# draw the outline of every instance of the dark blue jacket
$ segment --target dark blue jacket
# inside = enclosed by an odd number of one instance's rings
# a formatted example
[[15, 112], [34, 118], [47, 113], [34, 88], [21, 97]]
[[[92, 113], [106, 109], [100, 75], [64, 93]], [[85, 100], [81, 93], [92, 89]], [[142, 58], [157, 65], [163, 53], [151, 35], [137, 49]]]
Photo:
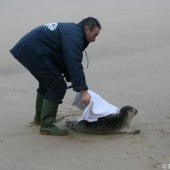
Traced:
[[[81, 62], [82, 62], [83, 54], [84, 49], [90, 44], [86, 41], [84, 30], [80, 24], [70, 23], [49, 23], [51, 24], [46, 24], [36, 28], [30, 32], [25, 35], [10, 51], [16, 59], [17, 58], [20, 62], [20, 58], [23, 57], [26, 61], [32, 58], [36, 59], [41, 58], [45, 62], [49, 69], [54, 70], [53, 68], [57, 66], [59, 70], [63, 73], [67, 81], [71, 81], [74, 85], [74, 91], [87, 90], [88, 88], [86, 82], [84, 73], [83, 68]], [[34, 65], [31, 66], [34, 67]]]

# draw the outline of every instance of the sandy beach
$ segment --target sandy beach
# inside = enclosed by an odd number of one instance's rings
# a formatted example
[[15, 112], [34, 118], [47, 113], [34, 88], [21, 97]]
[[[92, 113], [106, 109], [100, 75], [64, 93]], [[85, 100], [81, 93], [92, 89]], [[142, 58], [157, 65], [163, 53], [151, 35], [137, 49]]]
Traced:
[[[92, 1], [73, 0], [72, 2], [64, 0], [52, 0], [48, 1], [42, 0], [12, 0], [0, 1], [0, 18], [1, 22], [0, 41], [0, 108], [0, 170], [112, 170], [170, 170], [170, 62], [170, 0], [108, 0], [100, 2], [96, 0]], [[89, 68], [85, 70], [87, 82], [90, 90], [99, 94], [109, 102], [120, 108], [125, 105], [131, 105], [138, 109], [138, 113], [132, 121], [132, 127], [139, 128], [142, 133], [133, 135], [123, 134], [101, 135], [91, 135], [78, 133], [69, 129], [69, 135], [64, 137], [44, 136], [39, 134], [39, 127], [30, 127], [28, 123], [33, 120], [34, 114], [36, 90], [38, 83], [25, 68], [18, 63], [9, 53], [9, 49], [26, 33], [35, 27], [45, 23], [62, 21], [63, 22], [77, 22], [88, 16], [92, 16], [98, 18], [102, 26], [102, 30], [95, 43], [92, 43], [87, 49], [88, 56], [90, 61]], [[68, 90], [63, 103], [59, 108], [58, 117], [62, 119], [56, 124], [60, 127], [65, 127], [68, 119], [72, 120], [80, 116], [81, 112], [71, 105], [75, 92]], [[86, 59], [84, 58], [83, 64], [86, 65]]]

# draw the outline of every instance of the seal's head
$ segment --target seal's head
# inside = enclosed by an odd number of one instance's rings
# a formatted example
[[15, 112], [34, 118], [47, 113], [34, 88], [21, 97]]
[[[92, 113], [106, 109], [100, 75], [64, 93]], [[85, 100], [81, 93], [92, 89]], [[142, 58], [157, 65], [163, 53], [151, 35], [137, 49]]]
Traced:
[[130, 122], [137, 113], [138, 112], [137, 109], [133, 108], [135, 107], [130, 106], [126, 105], [128, 106], [123, 106], [120, 110], [120, 115], [123, 119], [124, 117], [124, 119], [127, 123], [128, 125]]

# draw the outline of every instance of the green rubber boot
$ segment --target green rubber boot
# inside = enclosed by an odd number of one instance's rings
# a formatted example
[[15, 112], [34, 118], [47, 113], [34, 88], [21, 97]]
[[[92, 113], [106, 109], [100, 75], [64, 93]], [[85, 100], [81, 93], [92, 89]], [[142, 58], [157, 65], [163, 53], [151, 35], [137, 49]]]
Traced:
[[46, 135], [63, 136], [68, 134], [68, 133], [67, 129], [61, 129], [57, 127], [53, 124], [56, 117], [56, 115], [58, 108], [58, 104], [55, 103], [45, 99], [43, 99], [43, 102], [41, 110], [41, 119], [40, 134]]
[[41, 115], [41, 111], [43, 100], [43, 95], [42, 95], [37, 92], [36, 100], [35, 109], [35, 113], [34, 120], [29, 124], [33, 126], [34, 125], [40, 125]]
[[36, 103], [35, 109], [36, 111], [34, 119], [34, 121], [40, 122], [41, 118], [41, 110], [43, 102], [43, 95], [42, 95], [37, 92]]

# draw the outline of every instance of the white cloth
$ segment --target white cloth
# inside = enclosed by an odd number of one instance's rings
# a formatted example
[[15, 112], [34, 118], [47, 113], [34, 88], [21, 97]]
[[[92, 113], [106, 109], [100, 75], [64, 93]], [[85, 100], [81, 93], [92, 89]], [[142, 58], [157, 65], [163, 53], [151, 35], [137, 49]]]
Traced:
[[77, 92], [72, 104], [72, 105], [78, 108], [83, 111], [83, 113], [82, 115], [77, 121], [85, 120], [89, 122], [93, 122], [98, 120], [98, 118], [106, 116], [110, 114], [118, 114], [119, 112], [119, 108], [109, 103], [100, 96], [94, 92], [89, 90], [88, 89], [88, 93], [89, 93], [91, 97], [90, 104], [88, 105], [83, 104], [81, 101], [81, 97], [79, 91], [78, 94]]

